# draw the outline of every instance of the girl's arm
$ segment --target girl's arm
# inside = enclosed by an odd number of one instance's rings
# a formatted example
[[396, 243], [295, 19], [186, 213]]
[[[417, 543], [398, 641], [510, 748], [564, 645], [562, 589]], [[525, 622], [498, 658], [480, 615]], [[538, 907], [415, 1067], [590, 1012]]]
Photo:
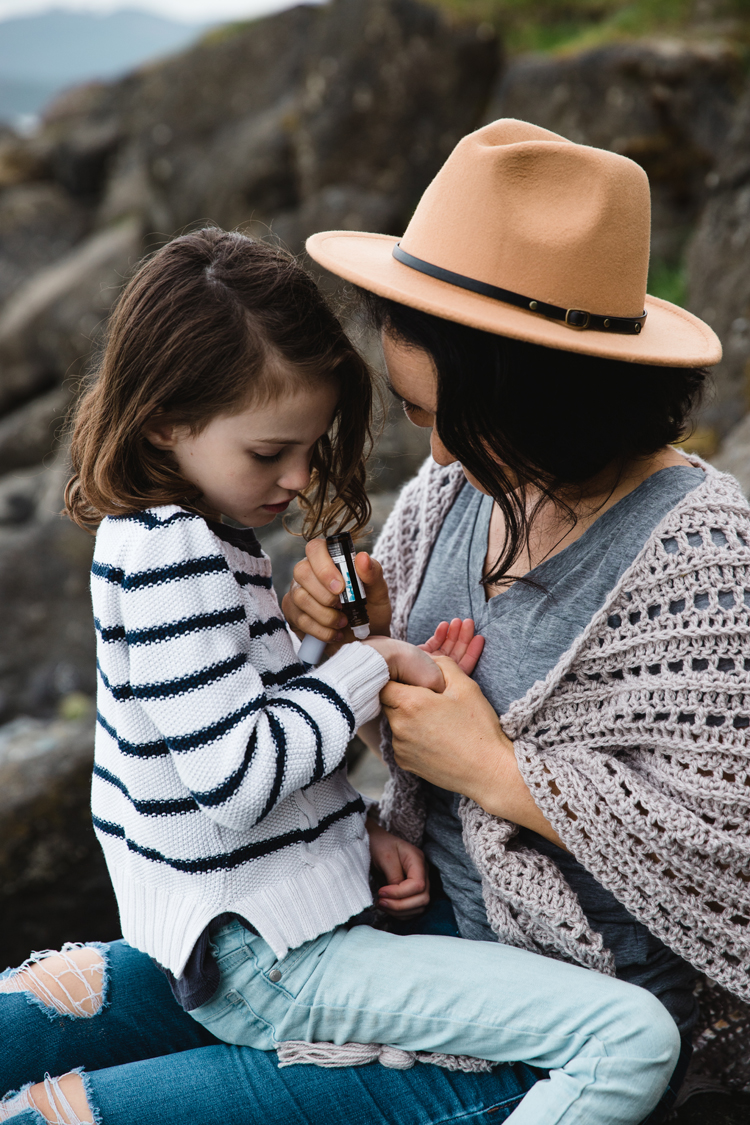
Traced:
[[[354, 730], [378, 713], [378, 694], [389, 678], [389, 662], [429, 686], [442, 687], [442, 676], [432, 660], [409, 646], [384, 638], [367, 645], [349, 644], [315, 674], [303, 675], [272, 591], [259, 587], [249, 602], [241, 596], [239, 583], [203, 519], [186, 514], [184, 519], [150, 528], [136, 521], [113, 521], [99, 533], [92, 585], [99, 636], [102, 723], [117, 735], [119, 752], [144, 758], [147, 792], [128, 796], [158, 813], [174, 798], [160, 795], [159, 759], [169, 754], [191, 800], [210, 817], [230, 829], [245, 829], [263, 820], [282, 799], [338, 769]], [[115, 763], [108, 780], [122, 788]], [[114, 566], [103, 559], [116, 556]], [[430, 674], [421, 681], [419, 669]]]

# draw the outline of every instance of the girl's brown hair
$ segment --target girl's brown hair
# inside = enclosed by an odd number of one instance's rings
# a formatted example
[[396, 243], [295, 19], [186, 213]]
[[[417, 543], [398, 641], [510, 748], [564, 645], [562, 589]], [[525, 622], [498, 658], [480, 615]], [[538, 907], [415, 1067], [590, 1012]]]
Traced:
[[365, 489], [365, 457], [371, 437], [372, 384], [369, 372], [312, 279], [283, 248], [210, 227], [172, 240], [142, 265], [123, 292], [112, 315], [101, 362], [75, 413], [71, 452], [74, 473], [65, 490], [65, 509], [76, 523], [93, 531], [106, 515], [121, 515], [163, 504], [197, 505], [200, 493], [181, 476], [171, 455], [149, 444], [143, 429], [156, 416], [199, 433], [213, 417], [238, 411], [252, 401], [272, 399], [299, 380], [308, 385], [333, 379], [340, 391], [332, 429], [318, 441], [311, 459], [312, 480], [298, 499], [304, 513], [303, 533], [307, 536], [348, 524], [355, 534], [364, 528], [371, 513]]

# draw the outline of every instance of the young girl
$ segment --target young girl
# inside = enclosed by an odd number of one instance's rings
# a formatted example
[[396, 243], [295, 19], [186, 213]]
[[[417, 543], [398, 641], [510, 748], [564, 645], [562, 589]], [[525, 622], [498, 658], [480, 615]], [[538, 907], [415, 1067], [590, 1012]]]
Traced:
[[[391, 895], [408, 913], [427, 902], [421, 853], [372, 825], [368, 848], [364, 803], [345, 778], [344, 751], [353, 731], [377, 714], [379, 692], [391, 676], [435, 692], [444, 688], [439, 659], [385, 636], [345, 645], [317, 671], [304, 674], [272, 589], [270, 564], [249, 527], [266, 525], [296, 497], [306, 513], [306, 534], [344, 521], [361, 528], [368, 516], [363, 463], [371, 396], [369, 374], [308, 276], [282, 250], [214, 229], [177, 238], [142, 267], [118, 303], [97, 381], [80, 405], [73, 445], [74, 476], [66, 493], [68, 512], [81, 525], [99, 527], [91, 579], [99, 655], [99, 707], [92, 811], [118, 900], [125, 939], [164, 967], [182, 1007], [222, 1041], [272, 1050], [282, 1041], [379, 1043], [501, 1061], [523, 1060], [551, 1070], [511, 1115], [514, 1125], [605, 1121], [636, 1124], [656, 1104], [671, 1074], [680, 1047], [676, 1027], [660, 1003], [641, 989], [518, 949], [439, 936], [400, 936], [349, 923], [372, 902], [368, 879], [370, 858], [392, 879]], [[473, 668], [480, 645], [465, 653], [464, 668]]]

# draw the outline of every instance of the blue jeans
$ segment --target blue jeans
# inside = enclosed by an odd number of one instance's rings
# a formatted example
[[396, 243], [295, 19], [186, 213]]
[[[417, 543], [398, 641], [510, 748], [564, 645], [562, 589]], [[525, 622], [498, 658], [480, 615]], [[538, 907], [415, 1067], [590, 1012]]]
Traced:
[[400, 936], [367, 926], [339, 927], [294, 949], [278, 960], [263, 938], [234, 921], [214, 936], [213, 951], [222, 976], [214, 998], [190, 1014], [222, 1041], [269, 1051], [282, 1041], [381, 1043], [402, 1048], [464, 1054], [505, 1063], [517, 1060], [550, 1070], [549, 1078], [535, 1085], [511, 1116], [512, 1125], [588, 1125], [599, 1121], [614, 1125], [636, 1125], [658, 1104], [677, 1062], [681, 1042], [674, 1022], [659, 1000], [645, 990], [610, 977], [501, 944], [430, 935]]
[[[437, 1067], [421, 1064], [408, 1071], [391, 1071], [376, 1063], [362, 1067], [327, 1070], [305, 1065], [278, 1070], [275, 1054], [221, 1044], [176, 1004], [166, 981], [147, 956], [119, 941], [103, 948], [108, 968], [104, 1006], [92, 1019], [52, 1016], [25, 994], [0, 994], [0, 1094], [40, 1081], [46, 1072], [54, 1076], [83, 1066], [90, 1101], [103, 1125], [256, 1125], [273, 1121], [275, 1125], [444, 1125], [485, 1125], [486, 1120], [503, 1123], [537, 1079], [546, 1075], [522, 1064], [497, 1066], [490, 1075], [451, 1074]], [[657, 1125], [671, 1108], [687, 1062], [688, 1051], [676, 1070], [667, 1093], [647, 1125]], [[455, 933], [455, 926], [443, 901], [427, 912], [438, 932]], [[14, 1125], [39, 1125], [41, 1118], [28, 1111], [13, 1118]]]
[[[392, 1071], [378, 1064], [330, 1070], [304, 1064], [279, 1070], [275, 1053], [220, 1043], [176, 1004], [166, 981], [148, 957], [121, 941], [103, 948], [108, 966], [104, 1007], [89, 1019], [51, 1015], [25, 994], [0, 994], [0, 1094], [41, 1080], [46, 1072], [54, 1076], [82, 1066], [89, 1100], [103, 1125], [348, 1125], [450, 1125], [484, 1125], [488, 1113], [492, 1122], [503, 1122], [540, 1075], [524, 1065], [498, 1067], [488, 1075], [453, 1074], [435, 1066], [419, 1064], [409, 1071]], [[27, 1111], [12, 1118], [13, 1125], [40, 1125], [42, 1119], [35, 1111]]]

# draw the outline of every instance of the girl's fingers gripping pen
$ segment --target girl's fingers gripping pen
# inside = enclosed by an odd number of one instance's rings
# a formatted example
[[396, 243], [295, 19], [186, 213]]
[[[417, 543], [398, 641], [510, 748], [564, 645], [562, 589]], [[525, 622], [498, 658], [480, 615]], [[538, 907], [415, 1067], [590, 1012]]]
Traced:
[[[355, 554], [353, 541], [350, 533], [345, 532], [327, 537], [326, 544], [332, 560], [345, 584], [340, 594], [341, 606], [356, 638], [362, 641], [371, 633], [367, 611], [365, 591], [355, 566]], [[304, 639], [298, 655], [301, 662], [308, 667], [316, 666], [322, 658], [326, 643], [308, 634]]]

